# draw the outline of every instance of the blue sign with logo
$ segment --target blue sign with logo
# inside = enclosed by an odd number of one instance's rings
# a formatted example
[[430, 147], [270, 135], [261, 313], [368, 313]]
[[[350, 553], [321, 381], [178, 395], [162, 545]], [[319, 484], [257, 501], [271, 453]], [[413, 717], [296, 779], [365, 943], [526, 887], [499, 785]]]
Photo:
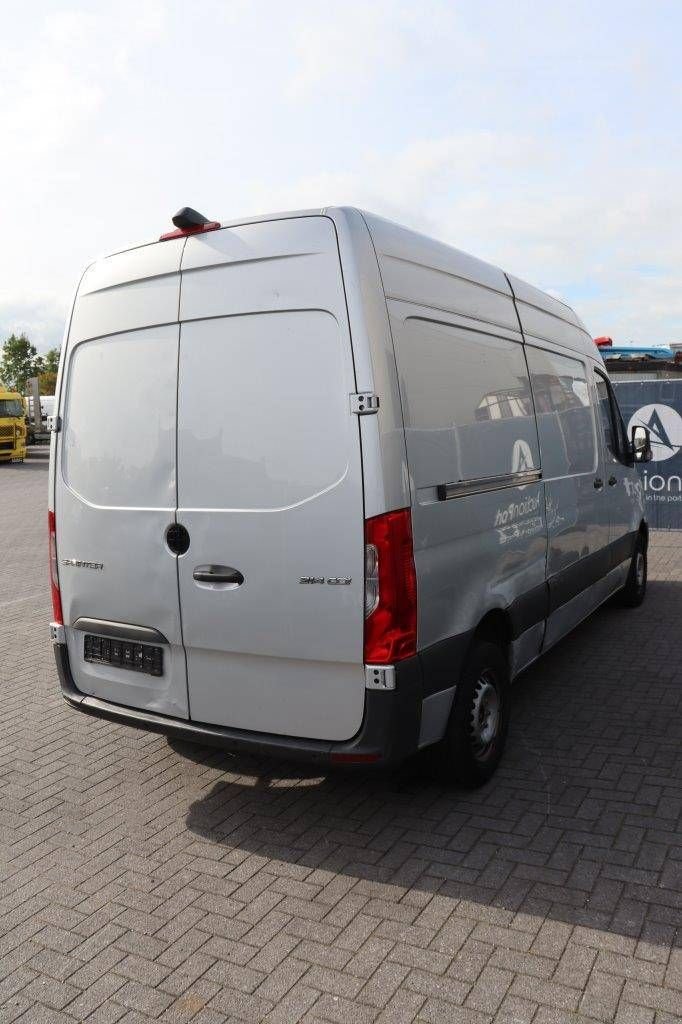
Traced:
[[660, 379], [656, 380], [622, 380], [612, 381], [629, 435], [634, 425], [642, 424], [650, 430], [653, 461], [639, 466], [643, 483], [649, 524], [652, 528], [682, 530], [682, 379]]

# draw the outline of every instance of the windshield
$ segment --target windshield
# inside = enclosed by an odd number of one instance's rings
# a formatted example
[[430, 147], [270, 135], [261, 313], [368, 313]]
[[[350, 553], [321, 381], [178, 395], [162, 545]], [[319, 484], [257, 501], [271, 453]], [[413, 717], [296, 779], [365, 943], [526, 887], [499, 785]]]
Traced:
[[0, 417], [19, 417], [24, 415], [24, 411], [22, 403], [19, 399], [0, 399]]

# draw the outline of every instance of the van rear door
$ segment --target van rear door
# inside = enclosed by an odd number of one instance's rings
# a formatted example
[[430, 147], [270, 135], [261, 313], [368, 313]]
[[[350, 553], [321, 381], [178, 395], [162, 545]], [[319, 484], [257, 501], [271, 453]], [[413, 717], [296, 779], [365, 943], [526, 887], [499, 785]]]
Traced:
[[329, 740], [349, 739], [360, 727], [364, 709], [363, 628], [363, 498], [358, 419], [350, 410], [350, 394], [355, 391], [354, 370], [335, 228], [328, 217], [314, 216], [249, 224], [188, 238], [183, 258], [178, 403], [178, 520], [189, 532], [190, 547], [178, 560], [183, 635], [187, 657], [190, 717], [197, 721], [259, 732]]
[[166, 543], [166, 531], [176, 518], [176, 416], [179, 327], [177, 320], [182, 239], [143, 247], [100, 260], [85, 273], [75, 302], [65, 359], [59, 411], [62, 422], [56, 449], [54, 502], [59, 580], [71, 671], [79, 691], [115, 703], [185, 718], [188, 714], [185, 663], [180, 624], [176, 557]]

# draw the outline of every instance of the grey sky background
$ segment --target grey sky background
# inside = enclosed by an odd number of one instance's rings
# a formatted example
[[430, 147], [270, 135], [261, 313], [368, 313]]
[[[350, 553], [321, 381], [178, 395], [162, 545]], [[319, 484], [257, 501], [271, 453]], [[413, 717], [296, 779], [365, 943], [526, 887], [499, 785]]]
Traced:
[[452, 243], [564, 298], [575, 307], [593, 333], [642, 342], [682, 341], [682, 4], [678, 2], [520, 2], [489, 0], [358, 3], [197, 1], [12, 4], [0, 0], [3, 28], [0, 52], [0, 132], [6, 144], [0, 171], [4, 242], [0, 256], [0, 337], [24, 329], [41, 350], [60, 342], [67, 309], [82, 268], [99, 255], [162, 234], [178, 206], [191, 205], [219, 221], [270, 211], [337, 204], [358, 204]]

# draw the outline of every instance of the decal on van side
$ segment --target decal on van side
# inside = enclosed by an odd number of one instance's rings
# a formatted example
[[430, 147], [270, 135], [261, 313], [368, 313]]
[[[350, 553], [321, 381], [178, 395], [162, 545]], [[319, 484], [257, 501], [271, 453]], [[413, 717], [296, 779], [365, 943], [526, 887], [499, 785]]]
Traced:
[[527, 441], [523, 439], [517, 439], [514, 443], [512, 454], [512, 473], [518, 473], [535, 469], [532, 451]]
[[677, 410], [668, 405], [661, 403], [652, 403], [639, 408], [632, 416], [628, 424], [628, 437], [635, 425], [644, 425], [650, 432], [654, 461], [660, 462], [675, 456], [682, 447], [682, 418]]

